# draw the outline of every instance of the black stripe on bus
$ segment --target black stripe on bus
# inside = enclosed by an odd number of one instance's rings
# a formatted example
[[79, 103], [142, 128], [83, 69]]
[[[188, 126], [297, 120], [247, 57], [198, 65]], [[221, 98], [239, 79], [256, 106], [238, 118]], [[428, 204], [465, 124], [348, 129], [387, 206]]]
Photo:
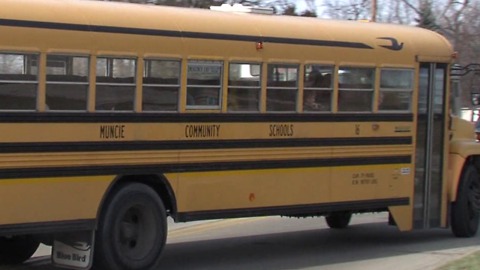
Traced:
[[1, 112], [0, 123], [180, 123], [184, 122], [186, 124], [197, 122], [214, 123], [256, 123], [267, 122], [271, 123], [288, 122], [372, 122], [413, 122], [413, 114], [409, 113], [388, 114], [384, 113], [344, 113], [330, 114], [266, 113], [200, 113], [98, 113], [77, 113], [73, 112], [63, 113], [43, 112], [45, 113], [33, 112]]
[[191, 140], [169, 141], [122, 141], [114, 142], [110, 141], [100, 142], [57, 142], [45, 143], [41, 142], [21, 143], [0, 143], [0, 153], [35, 153], [58, 152], [83, 152], [106, 151], [131, 151], [154, 150], [188, 150], [211, 149], [246, 149], [257, 148], [316, 147], [349, 146], [394, 145], [412, 145], [412, 137], [406, 136], [404, 137], [372, 137], [360, 138], [356, 137], [352, 138], [323, 138], [257, 139], [233, 140]]
[[23, 178], [57, 177], [76, 176], [109, 175], [139, 175], [188, 172], [206, 172], [221, 171], [244, 170], [278, 169], [295, 168], [329, 167], [352, 166], [377, 165], [396, 164], [411, 164], [411, 156], [405, 155], [403, 156], [354, 157], [345, 158], [296, 159], [280, 160], [264, 160], [246, 161], [224, 162], [181, 163], [138, 165], [122, 165], [63, 167], [41, 167], [0, 169], [0, 179]]
[[383, 211], [387, 210], [387, 207], [396, 206], [409, 205], [411, 200], [407, 197], [402, 197], [400, 198], [378, 199], [341, 202], [335, 202], [315, 204], [269, 207], [265, 207], [241, 209], [235, 209], [188, 212], [180, 212], [175, 215], [175, 219], [182, 222], [209, 219], [234, 218], [258, 216], [267, 216], [280, 215], [287, 216], [294, 215], [301, 216], [324, 215], [330, 212], [341, 211], [350, 211], [354, 212], [369, 211]]
[[263, 42], [284, 44], [303, 45], [349, 48], [364, 49], [373, 49], [373, 47], [363, 43], [355, 42], [328, 40], [322, 40], [306, 39], [258, 36], [230, 34], [212, 33], [169, 30], [154, 29], [136, 28], [111, 26], [93, 25], [35, 21], [24, 20], [4, 19], [0, 19], [0, 25], [6, 26], [43, 29], [48, 29], [74, 31], [94, 32], [101, 33], [123, 34], [153, 36], [160, 36], [169, 37], [202, 39], [219, 40], [256, 42]]
[[[385, 211], [387, 207], [394, 206], [409, 205], [410, 201], [408, 197], [397, 198], [366, 200], [349, 201], [345, 202], [335, 202], [315, 204], [296, 205], [272, 207], [267, 207], [223, 210], [206, 211], [184, 212], [176, 213], [174, 217], [176, 222], [182, 222], [198, 220], [260, 216], [265, 216], [282, 215], [286, 216], [293, 215], [318, 215], [327, 214], [333, 211], [349, 211], [358, 212], [371, 210], [381, 211]], [[75, 231], [90, 231], [95, 229], [96, 219], [85, 219], [81, 220], [43, 222], [39, 222], [10, 225], [0, 225], [1, 236], [31, 234], [42, 234], [59, 233]]]
[[95, 229], [96, 223], [95, 219], [83, 219], [81, 220], [60, 221], [46, 222], [42, 222], [28, 223], [9, 225], [0, 225], [0, 235], [7, 236], [23, 234], [40, 234], [59, 233], [73, 231], [90, 231]]

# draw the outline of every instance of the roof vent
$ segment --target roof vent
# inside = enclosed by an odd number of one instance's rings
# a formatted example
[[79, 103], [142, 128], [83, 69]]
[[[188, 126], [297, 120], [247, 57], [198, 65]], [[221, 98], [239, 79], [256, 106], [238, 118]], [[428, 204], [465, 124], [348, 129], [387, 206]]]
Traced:
[[269, 7], [246, 6], [238, 4], [239, 3], [231, 5], [227, 4], [223, 4], [220, 6], [210, 6], [211, 10], [227, 12], [240, 13], [252, 13], [257, 14], [272, 15], [274, 12], [273, 8]]

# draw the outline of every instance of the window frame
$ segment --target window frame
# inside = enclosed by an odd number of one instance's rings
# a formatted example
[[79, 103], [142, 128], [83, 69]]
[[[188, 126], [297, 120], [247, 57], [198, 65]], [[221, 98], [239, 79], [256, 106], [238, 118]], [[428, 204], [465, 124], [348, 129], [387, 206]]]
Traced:
[[[262, 89], [263, 73], [262, 66], [263, 66], [261, 62], [255, 62], [237, 61], [233, 61], [228, 63], [229, 64], [228, 69], [228, 78], [227, 89], [228, 87], [227, 96], [227, 101], [226, 108], [227, 112], [232, 113], [259, 113], [261, 109], [261, 101]], [[257, 97], [258, 104], [256, 110], [230, 110], [230, 104], [229, 106], [230, 98], [230, 89], [243, 90], [241, 89], [252, 90], [258, 90]], [[254, 82], [258, 82], [258, 85], [232, 85], [231, 82], [231, 68], [232, 65], [250, 65], [250, 69], [253, 66], [259, 66], [259, 75], [254, 77], [258, 77], [258, 81], [253, 79]]]
[[[342, 66], [338, 66], [338, 71], [337, 69], [336, 75], [338, 76], [337, 81], [338, 92], [337, 109], [337, 113], [373, 113], [375, 104], [374, 96], [376, 88], [376, 72], [377, 68], [373, 66], [353, 66], [346, 65]], [[340, 81], [340, 72], [346, 69], [360, 69], [371, 70], [372, 77], [371, 80], [371, 88], [351, 87], [342, 87], [342, 83]], [[341, 95], [342, 91], [343, 93], [350, 92], [361, 92], [370, 93], [370, 106], [369, 110], [342, 110], [341, 106]]]
[[[88, 106], [90, 91], [90, 77], [91, 59], [90, 55], [76, 54], [49, 53], [46, 53], [46, 59], [47, 63], [45, 73], [45, 98], [46, 106], [48, 106], [47, 98], [48, 94], [48, 85], [83, 85], [87, 86], [85, 96], [85, 109], [77, 110], [71, 109], [73, 110], [64, 110], [52, 109], [47, 107], [46, 111], [53, 112], [84, 112], [88, 110]], [[50, 56], [70, 57], [75, 58], [75, 57], [82, 58], [86, 58], [87, 62], [86, 67], [86, 76], [85, 74], [86, 80], [84, 81], [77, 81], [55, 80], [49, 80], [49, 75], [57, 75], [55, 74], [48, 74], [48, 57]]]
[[[155, 113], [159, 112], [166, 113], [175, 113], [180, 111], [180, 99], [182, 87], [182, 63], [183, 63], [182, 59], [170, 58], [156, 58], [148, 57], [143, 59], [143, 63], [142, 86], [142, 113]], [[177, 88], [177, 95], [176, 104], [177, 108], [174, 110], [145, 110], [145, 87], [166, 88]], [[161, 61], [170, 62], [176, 62], [179, 64], [179, 68], [177, 80], [177, 84], [160, 84], [144, 82], [145, 78], [157, 78], [155, 77], [145, 77], [147, 72], [146, 66], [150, 61], [154, 61], [163, 62]]]
[[[33, 85], [35, 86], [34, 95], [34, 107], [30, 109], [4, 109], [0, 108], [0, 111], [7, 112], [29, 112], [38, 110], [39, 89], [40, 81], [40, 70], [39, 65], [41, 56], [41, 52], [19, 52], [5, 51], [1, 51], [0, 55], [23, 56], [23, 70], [21, 74], [11, 73], [4, 73], [0, 74], [0, 84], [20, 84]], [[31, 76], [35, 76], [34, 80], [10, 79], [2, 79], [2, 75], [10, 75]], [[27, 70], [28, 66], [25, 59], [28, 55], [28, 57], [35, 56], [36, 58], [30, 60], [30, 70]], [[35, 67], [36, 69], [32, 68]]]
[[[274, 80], [270, 81], [268, 76], [270, 74], [266, 74], [267, 78], [266, 79], [266, 92], [265, 94], [266, 98], [265, 103], [266, 101], [266, 113], [293, 113], [298, 111], [298, 106], [300, 87], [299, 88], [300, 76], [300, 64], [294, 63], [283, 63], [277, 62], [273, 63], [267, 63], [267, 71], [269, 72], [271, 66], [273, 67], [272, 70], [276, 68], [296, 69], [296, 73], [295, 84], [294, 86], [273, 86], [269, 83], [276, 82], [294, 82], [289, 80], [287, 77], [285, 81], [279, 80]], [[281, 90], [285, 90], [296, 91], [295, 95], [294, 108], [293, 110], [269, 110], [269, 91], [273, 91]], [[285, 73], [288, 75], [288, 71]]]
[[[187, 100], [184, 107], [188, 110], [220, 110], [222, 107], [222, 100], [224, 80], [225, 65], [224, 61], [220, 60], [210, 59], [188, 59], [186, 65], [187, 70], [186, 71], [186, 83], [185, 88], [186, 93], [185, 93]], [[205, 63], [204, 67], [205, 66], [218, 67], [220, 68], [219, 81], [219, 85], [197, 84], [189, 84], [189, 72], [190, 64], [202, 66], [200, 63]], [[189, 93], [189, 89], [202, 89], [200, 88], [218, 89], [218, 100], [217, 104], [213, 105], [208, 104], [204, 105], [200, 104], [196, 104], [192, 105], [188, 104]]]
[[[103, 55], [101, 56], [97, 56], [95, 66], [96, 67], [95, 74], [95, 89], [96, 87], [95, 96], [95, 102], [94, 106], [96, 112], [113, 112], [117, 113], [128, 112], [134, 112], [135, 110], [136, 99], [137, 83], [138, 58], [129, 56], [117, 56]], [[98, 105], [99, 86], [111, 86], [115, 87], [120, 86], [129, 87], [133, 87], [132, 104], [132, 110], [118, 110], [113, 107], [109, 110], [110, 109], [97, 109]], [[98, 80], [99, 78], [109, 78], [109, 77], [113, 78], [113, 64], [109, 71], [108, 64], [108, 59], [113, 60], [129, 60], [133, 61], [134, 65], [133, 76], [132, 75], [133, 82], [127, 82], [123, 83], [115, 82], [103, 82]], [[99, 68], [98, 70], [99, 59], [107, 59], [106, 68], [107, 76], [100, 76], [98, 74]]]
[[[331, 113], [333, 109], [334, 84], [335, 69], [335, 65], [323, 64], [310, 63], [304, 65], [303, 84], [303, 92], [302, 109], [304, 113]], [[327, 110], [305, 110], [305, 101], [306, 91], [325, 92], [330, 92], [329, 109]], [[306, 86], [309, 77], [312, 71], [307, 74], [307, 67], [318, 67], [322, 70], [329, 70], [330, 78], [330, 83], [329, 87], [318, 86]]]
[[[380, 78], [379, 93], [378, 92], [379, 98], [384, 92], [397, 93], [409, 93], [409, 108], [405, 110], [397, 110], [381, 109], [380, 106], [380, 101], [381, 100], [377, 99], [376, 104], [378, 111], [382, 113], [388, 113], [409, 112], [413, 112], [413, 95], [415, 80], [415, 72], [414, 68], [406, 68], [388, 67], [380, 68], [379, 74]], [[409, 71], [411, 75], [411, 88], [404, 88], [382, 87], [382, 70], [398, 71]]]

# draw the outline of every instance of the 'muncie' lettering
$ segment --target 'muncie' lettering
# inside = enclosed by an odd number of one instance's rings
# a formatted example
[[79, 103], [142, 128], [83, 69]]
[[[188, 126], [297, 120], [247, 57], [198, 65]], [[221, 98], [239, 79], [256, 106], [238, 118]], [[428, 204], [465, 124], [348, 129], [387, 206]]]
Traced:
[[125, 138], [125, 125], [101, 125], [100, 128], [100, 138], [103, 139], [121, 139]]

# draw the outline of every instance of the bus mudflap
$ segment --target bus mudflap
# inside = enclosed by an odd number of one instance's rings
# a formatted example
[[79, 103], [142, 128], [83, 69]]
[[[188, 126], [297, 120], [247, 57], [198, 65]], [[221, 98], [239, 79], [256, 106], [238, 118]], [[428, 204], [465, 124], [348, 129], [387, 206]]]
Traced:
[[53, 266], [70, 269], [90, 269], [93, 261], [93, 255], [94, 231], [81, 231], [79, 232], [75, 232], [63, 234], [56, 236], [53, 244], [52, 255]]

